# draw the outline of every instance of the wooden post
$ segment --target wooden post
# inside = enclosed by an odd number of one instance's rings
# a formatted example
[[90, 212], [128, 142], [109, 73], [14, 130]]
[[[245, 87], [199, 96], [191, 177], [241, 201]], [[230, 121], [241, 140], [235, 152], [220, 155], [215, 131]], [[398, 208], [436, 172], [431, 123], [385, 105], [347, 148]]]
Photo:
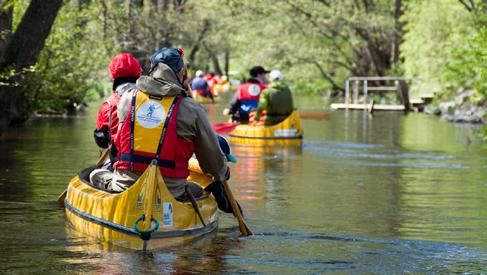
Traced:
[[395, 81], [397, 89], [396, 92], [398, 100], [399, 98], [400, 103], [404, 105], [405, 109], [405, 111], [410, 111], [409, 91], [409, 87], [407, 83], [403, 80], [398, 80], [400, 81]]
[[364, 100], [364, 104], [367, 104], [368, 98], [368, 81], [366, 80], [365, 79], [363, 84]]
[[352, 103], [356, 104], [358, 102], [359, 90], [360, 89], [359, 86], [359, 80], [355, 80], [353, 87]]

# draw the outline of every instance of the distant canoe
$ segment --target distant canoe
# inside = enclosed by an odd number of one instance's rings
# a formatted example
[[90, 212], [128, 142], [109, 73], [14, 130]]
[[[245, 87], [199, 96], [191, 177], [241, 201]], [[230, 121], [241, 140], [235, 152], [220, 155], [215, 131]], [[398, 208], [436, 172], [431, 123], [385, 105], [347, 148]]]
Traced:
[[[201, 198], [197, 198], [196, 202], [205, 225], [204, 225], [190, 202], [179, 202], [171, 195], [164, 182], [157, 166], [151, 164], [136, 183], [127, 190], [121, 193], [110, 193], [93, 187], [86, 179], [93, 168], [88, 168], [84, 170], [70, 181], [65, 202], [67, 218], [76, 230], [88, 235], [114, 244], [123, 247], [140, 250], [145, 249], [149, 250], [158, 249], [178, 244], [210, 232], [217, 228], [218, 220], [217, 205], [213, 195], [207, 194]], [[199, 183], [203, 188], [213, 181], [202, 173], [196, 161], [191, 161], [189, 180]], [[150, 234], [150, 239], [143, 241], [144, 233], [139, 231], [150, 231], [149, 228], [155, 229], [157, 223], [160, 227]], [[153, 222], [146, 223], [141, 220], [146, 214], [151, 216]], [[139, 218], [136, 230], [134, 226]]]
[[291, 115], [279, 124], [268, 126], [261, 125], [255, 126], [242, 124], [235, 127], [235, 128], [229, 135], [229, 139], [231, 143], [239, 145], [268, 146], [272, 146], [276, 145], [283, 146], [299, 146], [302, 144], [303, 132], [301, 126], [301, 119], [298, 111], [294, 111]]
[[213, 101], [211, 98], [202, 96], [197, 93], [198, 92], [193, 91], [193, 99], [197, 102], [203, 104], [214, 104], [219, 102], [220, 101], [220, 97], [216, 96], [214, 96]]

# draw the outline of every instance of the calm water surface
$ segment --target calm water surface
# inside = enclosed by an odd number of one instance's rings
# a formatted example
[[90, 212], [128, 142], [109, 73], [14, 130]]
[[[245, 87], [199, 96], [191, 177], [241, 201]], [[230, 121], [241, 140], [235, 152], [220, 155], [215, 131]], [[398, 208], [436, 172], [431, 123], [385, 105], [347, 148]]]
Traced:
[[[63, 210], [55, 201], [70, 179], [81, 169], [93, 163], [100, 153], [91, 138], [98, 104], [93, 104], [79, 117], [33, 119], [25, 127], [11, 129], [0, 143], [0, 273], [105, 273], [109, 274], [128, 273], [209, 272], [281, 273], [419, 273], [487, 273], [487, 143], [479, 142], [473, 126], [450, 124], [422, 114], [375, 113], [373, 117], [361, 112], [332, 112], [329, 120], [303, 120], [305, 136], [302, 148], [261, 148], [233, 147], [239, 162], [233, 166], [231, 183], [236, 196], [244, 207], [249, 224], [256, 236], [238, 239], [238, 228], [232, 216], [222, 215], [217, 233], [176, 248], [145, 254], [115, 247], [79, 234], [68, 227]], [[303, 109], [314, 109], [322, 103], [320, 98], [304, 98], [297, 104]], [[220, 111], [223, 106], [207, 108], [212, 121], [221, 121]]]

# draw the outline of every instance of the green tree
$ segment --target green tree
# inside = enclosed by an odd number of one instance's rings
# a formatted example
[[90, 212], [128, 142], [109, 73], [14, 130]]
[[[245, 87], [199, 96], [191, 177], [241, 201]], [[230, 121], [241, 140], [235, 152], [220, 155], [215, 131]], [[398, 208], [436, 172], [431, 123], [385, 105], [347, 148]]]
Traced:
[[456, 92], [461, 88], [470, 89], [475, 89], [480, 100], [485, 97], [486, 89], [485, 71], [487, 62], [486, 53], [487, 49], [485, 23], [482, 19], [485, 15], [481, 8], [481, 1], [440, 0], [438, 1], [412, 1], [408, 3], [404, 19], [406, 21], [404, 41], [401, 55], [404, 59], [404, 70], [406, 75], [418, 78], [422, 84], [416, 87], [416, 93], [429, 93], [436, 92], [446, 97]]
[[101, 83], [110, 81], [107, 75], [110, 57], [119, 51], [118, 45], [112, 40], [107, 39], [106, 33], [102, 33], [103, 21], [97, 19], [103, 7], [97, 3], [79, 5], [75, 2], [70, 2], [63, 7], [53, 27], [52, 33], [46, 42], [46, 47], [42, 52], [36, 67], [37, 71], [28, 83], [26, 93], [29, 103], [33, 110], [40, 112], [52, 112], [59, 113], [72, 111], [98, 94], [103, 94], [103, 87]]
[[28, 116], [28, 108], [24, 92], [25, 84], [30, 75], [26, 70], [35, 64], [47, 38], [50, 32], [52, 25], [63, 2], [62, 0], [45, 1], [37, 0], [32, 0], [29, 5], [15, 31], [13, 31], [12, 18], [8, 18], [14, 14], [9, 10], [14, 8], [14, 3], [11, 1], [1, 1], [1, 8], [7, 11], [0, 16], [7, 19], [3, 23], [1, 32], [5, 34], [5, 41], [2, 46], [0, 61], [0, 73], [4, 76], [8, 76], [7, 85], [0, 86], [0, 133], [12, 122], [25, 121]]

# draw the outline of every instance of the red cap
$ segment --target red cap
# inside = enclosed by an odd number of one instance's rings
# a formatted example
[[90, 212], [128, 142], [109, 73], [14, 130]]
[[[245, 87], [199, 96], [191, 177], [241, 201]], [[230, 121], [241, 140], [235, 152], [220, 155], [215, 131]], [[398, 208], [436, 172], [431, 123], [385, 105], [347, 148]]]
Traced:
[[112, 79], [120, 78], [125, 77], [136, 77], [136, 78], [140, 77], [142, 71], [141, 66], [138, 60], [128, 53], [124, 53], [116, 56], [111, 60], [109, 67], [109, 71], [111, 75]]

